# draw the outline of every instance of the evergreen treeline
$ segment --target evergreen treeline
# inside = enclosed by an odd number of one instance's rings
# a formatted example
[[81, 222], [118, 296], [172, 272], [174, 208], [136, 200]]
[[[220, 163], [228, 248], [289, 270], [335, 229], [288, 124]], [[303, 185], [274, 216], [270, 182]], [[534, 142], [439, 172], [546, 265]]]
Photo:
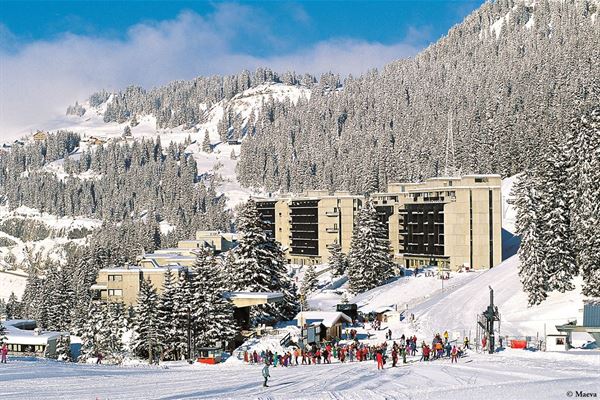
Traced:
[[524, 289], [528, 294], [530, 305], [538, 304], [545, 300], [550, 292], [555, 290], [563, 292], [575, 289], [572, 279], [580, 274], [583, 278], [583, 295], [600, 298], [600, 108], [596, 107], [573, 120], [569, 131], [562, 139], [552, 142], [538, 164], [524, 172], [520, 177], [514, 189], [514, 203], [517, 209], [517, 231], [521, 237], [519, 256], [521, 263], [519, 272]]
[[[214, 104], [222, 100], [228, 100], [247, 89], [269, 82], [283, 83], [291, 85], [301, 84], [309, 87], [315, 82], [315, 78], [309, 75], [299, 76], [292, 72], [278, 74], [267, 68], [259, 68], [252, 74], [246, 70], [237, 75], [204, 77], [199, 77], [191, 81], [174, 81], [165, 86], [147, 91], [140, 87], [131, 86], [122, 91], [111, 94], [104, 91], [92, 94], [90, 101], [91, 106], [98, 106], [110, 99], [104, 114], [104, 121], [122, 123], [137, 116], [151, 114], [156, 117], [156, 128], [169, 128], [182, 126], [186, 129], [192, 128], [197, 124], [203, 122], [204, 112]], [[74, 113], [81, 110], [76, 105], [70, 107], [68, 112]]]
[[[597, 55], [600, 33], [598, 22], [593, 23], [591, 16], [598, 11], [595, 1], [537, 1], [533, 6], [519, 0], [498, 0], [484, 4], [442, 38], [414, 58], [392, 62], [381, 71], [372, 71], [357, 78], [351, 76], [344, 80], [342, 90], [331, 90], [336, 86], [322, 82], [313, 87], [309, 100], [303, 99], [296, 105], [281, 103], [266, 105], [250, 135], [243, 142], [237, 171], [240, 182], [246, 186], [295, 192], [315, 188], [334, 190], [346, 189], [356, 193], [384, 190], [389, 181], [413, 181], [443, 174], [445, 160], [446, 134], [451, 113], [454, 139], [456, 166], [462, 173], [499, 173], [507, 177], [535, 165], [550, 139], [568, 129], [569, 113], [581, 103], [597, 103], [600, 93], [591, 90], [600, 75], [600, 59]], [[491, 26], [504, 16], [504, 21], [497, 35]]]
[[[0, 197], [11, 210], [23, 205], [57, 216], [82, 216], [100, 219], [104, 222], [102, 228], [95, 231], [92, 241], [101, 243], [112, 256], [115, 264], [123, 264], [117, 259], [133, 261], [141, 252], [174, 245], [179, 240], [192, 237], [197, 229], [217, 229], [227, 231], [231, 229], [231, 213], [226, 210], [225, 197], [216, 193], [214, 177], [208, 176], [200, 181], [194, 158], [183, 150], [189, 142], [179, 145], [171, 144], [163, 149], [160, 139], [135, 141], [131, 144], [122, 142], [111, 142], [104, 146], [98, 146], [70, 156], [79, 144], [79, 136], [70, 132], [59, 132], [48, 135], [47, 140], [16, 145], [8, 152], [0, 154]], [[64, 158], [65, 176], [58, 175], [45, 168], [49, 163]], [[162, 235], [159, 224], [165, 220], [175, 227], [170, 233]]]
[[[31, 143], [21, 146], [17, 145], [0, 157], [0, 192], [8, 202], [11, 209], [24, 205], [56, 216], [87, 216], [109, 221], [119, 222], [129, 218], [140, 218], [148, 213], [160, 219], [165, 219], [189, 233], [201, 228], [229, 230], [230, 215], [224, 211], [225, 199], [217, 194], [211, 181], [200, 181], [194, 157], [184, 151], [187, 143], [162, 147], [160, 139], [135, 141], [131, 143], [113, 142], [78, 153], [76, 157], [68, 157], [78, 142], [78, 136], [69, 141], [65, 139], [65, 135], [59, 133], [40, 143]], [[45, 164], [64, 157], [64, 169], [67, 177], [61, 177], [44, 169]]]

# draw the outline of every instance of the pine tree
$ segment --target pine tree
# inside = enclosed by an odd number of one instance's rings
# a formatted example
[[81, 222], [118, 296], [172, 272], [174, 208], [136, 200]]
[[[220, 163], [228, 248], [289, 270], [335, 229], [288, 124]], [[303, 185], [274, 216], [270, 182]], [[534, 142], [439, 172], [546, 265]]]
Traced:
[[318, 282], [314, 265], [309, 265], [304, 275], [300, 289], [300, 293], [305, 301], [310, 293], [314, 292], [317, 288]]
[[22, 317], [21, 308], [21, 304], [18, 300], [14, 292], [11, 292], [7, 303], [6, 304], [6, 313], [7, 319], [19, 319]]
[[230, 290], [237, 291], [272, 292], [280, 292], [284, 294], [284, 301], [279, 304], [270, 304], [253, 307], [251, 311], [251, 318], [254, 323], [292, 318], [298, 310], [298, 304], [293, 285], [286, 268], [280, 244], [266, 235], [260, 215], [253, 200], [249, 200], [238, 212], [237, 226], [241, 236], [237, 246], [233, 251], [235, 261], [230, 270], [226, 271], [230, 285]]
[[128, 125], [126, 125], [123, 132], [122, 136], [125, 138], [130, 137], [132, 136], [131, 129], [132, 128]]
[[71, 344], [69, 336], [61, 336], [57, 339], [56, 348], [56, 359], [59, 361], [68, 362], [72, 361]]
[[159, 334], [159, 342], [162, 349], [161, 354], [161, 360], [166, 359], [177, 360], [178, 332], [179, 322], [175, 307], [176, 301], [176, 287], [175, 278], [170, 268], [165, 275], [162, 291], [158, 303], [158, 323], [160, 327]]
[[348, 304], [349, 302], [347, 294], [347, 292], [344, 292], [341, 298], [341, 303], [344, 304]]
[[157, 310], [158, 304], [158, 296], [156, 290], [149, 280], [143, 280], [140, 285], [140, 290], [137, 303], [135, 310], [134, 324], [133, 329], [135, 337], [133, 341], [133, 349], [136, 354], [141, 357], [147, 357], [151, 364], [157, 354], [158, 356], [160, 350], [159, 341], [159, 335], [158, 314]]
[[347, 266], [347, 261], [346, 256], [342, 253], [342, 249], [340, 245], [336, 242], [329, 246], [330, 256], [328, 260], [328, 263], [334, 276], [341, 276], [345, 274]]
[[109, 303], [104, 307], [103, 320], [103, 328], [101, 333], [103, 336], [103, 345], [105, 353], [109, 355], [115, 361], [119, 363], [122, 361], [123, 355], [123, 336], [127, 330], [127, 322], [123, 305], [120, 303]]
[[211, 153], [212, 151], [212, 147], [208, 131], [206, 131], [202, 144], [202, 151], [206, 152], [207, 153]]
[[552, 143], [542, 163], [538, 166], [540, 178], [544, 185], [539, 192], [540, 196], [541, 236], [541, 242], [537, 246], [544, 249], [544, 269], [546, 274], [548, 289], [563, 292], [573, 290], [576, 286], [571, 282], [578, 272], [571, 221], [569, 176], [568, 172], [569, 166], [566, 155], [556, 143]]
[[194, 279], [197, 284], [196, 288], [197, 292], [195, 296], [198, 302], [196, 306], [203, 320], [203, 324], [194, 324], [199, 328], [196, 339], [199, 346], [215, 346], [219, 344], [223, 346], [227, 342], [233, 340], [237, 332], [237, 326], [233, 315], [234, 311], [233, 306], [229, 300], [225, 299], [223, 295], [225, 290], [221, 275], [218, 270], [218, 266], [214, 258], [206, 249], [198, 253], [198, 258], [193, 270], [195, 275]]
[[592, 297], [600, 297], [600, 174], [600, 106], [588, 111], [584, 112], [582, 116], [572, 123], [569, 148], [571, 149], [572, 171], [572, 178], [569, 182], [574, 185], [576, 189], [573, 194], [573, 221], [577, 254], [577, 261], [584, 281], [583, 294]]
[[370, 199], [360, 210], [357, 215], [351, 242], [349, 258], [349, 264], [347, 272], [349, 279], [350, 289], [355, 293], [361, 293], [371, 289], [382, 284], [392, 276], [393, 261], [390, 252], [390, 246], [389, 242], [385, 236], [384, 228]]
[[179, 358], [183, 355], [188, 355], [188, 350], [191, 350], [192, 310], [191, 306], [193, 294], [192, 293], [190, 283], [190, 278], [187, 273], [181, 273], [175, 286], [174, 301], [174, 309], [176, 320], [176, 332], [174, 333], [175, 347], [175, 351]]
[[91, 357], [95, 357], [104, 351], [102, 331], [104, 319], [103, 313], [104, 313], [103, 307], [97, 302], [91, 302], [89, 306], [88, 315], [82, 328], [81, 338], [82, 344], [79, 359], [80, 362], [84, 362]]
[[516, 220], [517, 232], [521, 237], [521, 244], [518, 252], [520, 261], [519, 274], [524, 291], [528, 294], [528, 301], [530, 305], [539, 304], [546, 299], [549, 287], [546, 266], [544, 262], [544, 250], [541, 246], [543, 227], [543, 222], [540, 212], [541, 199], [539, 191], [540, 183], [530, 172], [525, 171], [518, 180], [513, 189], [514, 204], [517, 209], [517, 216]]
[[0, 321], [0, 346], [2, 346], [7, 339], [6, 334], [7, 334], [7, 330], [4, 326], [1, 320]]

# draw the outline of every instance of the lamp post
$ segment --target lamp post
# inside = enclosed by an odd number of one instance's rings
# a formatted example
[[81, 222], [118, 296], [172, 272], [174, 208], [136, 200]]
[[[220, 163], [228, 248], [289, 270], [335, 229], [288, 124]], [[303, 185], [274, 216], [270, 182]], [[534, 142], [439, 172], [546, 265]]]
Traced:
[[188, 303], [187, 308], [187, 357], [188, 361], [191, 365], [192, 362], [191, 357], [191, 307]]

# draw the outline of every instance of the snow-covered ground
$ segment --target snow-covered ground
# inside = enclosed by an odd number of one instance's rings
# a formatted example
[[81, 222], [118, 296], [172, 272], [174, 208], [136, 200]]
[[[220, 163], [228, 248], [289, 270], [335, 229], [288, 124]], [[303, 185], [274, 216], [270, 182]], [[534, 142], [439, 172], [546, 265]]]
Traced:
[[[22, 222], [33, 223], [41, 229], [45, 229], [49, 234], [44, 237], [37, 237], [32, 240], [23, 240], [23, 238], [14, 236], [5, 231], [0, 230], [0, 239], [5, 241], [0, 248], [0, 260], [12, 260], [15, 266], [26, 264], [29, 257], [34, 257], [38, 255], [58, 261], [65, 260], [64, 246], [70, 243], [83, 243], [84, 238], [79, 239], [69, 238], [69, 233], [76, 231], [89, 232], [101, 225], [101, 221], [89, 218], [83, 218], [59, 217], [45, 213], [41, 213], [37, 210], [23, 206], [11, 211], [5, 206], [0, 206], [0, 223], [18, 223]], [[20, 291], [19, 287], [6, 286], [2, 285], [0, 289], [0, 296], [4, 296], [6, 293], [14, 290], [16, 294]], [[6, 265], [0, 269], [13, 269]]]
[[270, 388], [262, 388], [261, 367], [238, 364], [207, 365], [174, 363], [150, 367], [141, 365], [125, 367], [102, 365], [76, 365], [44, 360], [36, 361], [11, 361], [5, 365], [0, 365], [0, 384], [3, 400], [18, 399], [174, 399], [410, 399], [480, 400], [485, 399], [566, 399], [568, 391], [600, 393], [600, 352], [588, 352], [563, 354], [508, 350], [492, 356], [472, 353], [457, 364], [451, 364], [446, 360], [427, 363], [415, 362], [392, 369], [388, 363], [383, 371], [378, 371], [373, 361], [325, 365], [317, 365], [270, 369]]
[[27, 278], [27, 274], [20, 271], [4, 271], [0, 270], [0, 299], [7, 301], [12, 293], [15, 293], [15, 296], [20, 299], [25, 289]]
[[498, 307], [501, 317], [501, 334], [513, 336], [543, 336], [545, 329], [547, 333], [556, 332], [554, 325], [566, 323], [577, 318], [578, 312], [583, 304], [579, 281], [575, 291], [566, 293], [552, 293], [547, 300], [538, 306], [528, 307], [526, 294], [522, 290], [518, 274], [518, 256], [515, 255], [493, 269], [484, 272], [455, 289], [436, 294], [426, 301], [411, 308], [410, 312], [415, 314], [415, 326], [411, 326], [407, 323], [399, 325], [400, 329], [412, 332], [416, 331], [428, 337], [434, 333], [443, 330], [457, 332], [463, 335], [476, 330], [476, 315], [484, 311], [489, 303], [489, 287], [494, 288], [494, 302]]

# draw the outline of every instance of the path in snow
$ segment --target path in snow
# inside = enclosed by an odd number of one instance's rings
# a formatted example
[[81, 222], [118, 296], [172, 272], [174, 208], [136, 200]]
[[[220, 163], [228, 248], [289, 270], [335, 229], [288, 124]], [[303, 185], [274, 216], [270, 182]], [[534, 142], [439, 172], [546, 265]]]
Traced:
[[549, 353], [534, 353], [508, 349], [504, 354], [488, 355], [476, 354], [454, 366], [446, 360], [427, 363], [416, 363], [405, 366], [378, 371], [374, 362], [370, 361], [361, 363], [303, 366], [288, 368], [271, 368], [270, 388], [261, 388], [261, 368], [257, 366], [222, 364], [217, 366], [172, 364], [167, 369], [141, 366], [127, 367], [67, 364], [49, 361], [13, 361], [0, 366], [0, 384], [3, 400], [16, 399], [173, 399], [298, 399], [462, 399], [566, 399], [566, 391], [600, 392], [600, 352], [588, 352], [581, 354]]

